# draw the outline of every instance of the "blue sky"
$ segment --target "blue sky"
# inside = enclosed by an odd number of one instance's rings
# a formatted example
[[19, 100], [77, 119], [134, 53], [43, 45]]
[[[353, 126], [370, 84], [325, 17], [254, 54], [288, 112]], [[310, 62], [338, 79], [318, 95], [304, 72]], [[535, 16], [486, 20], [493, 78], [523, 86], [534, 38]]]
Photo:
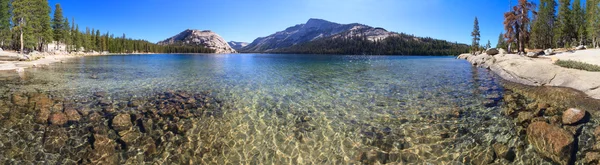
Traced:
[[124, 32], [129, 38], [143, 39], [154, 42], [168, 38], [186, 29], [212, 30], [220, 35], [227, 41], [240, 41], [251, 42], [256, 38], [268, 35], [294, 25], [304, 23], [310, 18], [319, 18], [340, 23], [361, 23], [376, 27], [382, 27], [388, 30], [464, 43], [471, 43], [470, 33], [473, 28], [473, 20], [476, 15], [479, 19], [483, 46], [489, 39], [495, 47], [499, 33], [503, 31], [502, 23], [503, 15], [509, 8], [509, 0], [106, 0], [100, 1], [78, 0], [48, 0], [53, 9], [55, 3], [61, 3], [65, 17], [73, 17], [82, 30], [87, 26], [93, 28], [100, 29], [104, 34], [107, 30], [119, 37]]

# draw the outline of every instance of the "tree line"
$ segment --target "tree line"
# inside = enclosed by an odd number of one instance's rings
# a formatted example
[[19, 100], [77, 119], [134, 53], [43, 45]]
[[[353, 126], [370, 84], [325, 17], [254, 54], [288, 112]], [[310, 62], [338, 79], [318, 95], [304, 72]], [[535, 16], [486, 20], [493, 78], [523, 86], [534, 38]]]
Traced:
[[66, 45], [66, 50], [70, 52], [75, 51], [85, 51], [89, 52], [94, 51], [100, 52], [107, 51], [114, 53], [146, 53], [150, 52], [159, 53], [214, 53], [214, 50], [201, 46], [171, 45], [159, 45], [143, 40], [127, 38], [125, 34], [121, 36], [116, 36], [108, 32], [102, 33], [100, 30], [87, 27], [82, 32], [73, 17], [69, 23], [69, 19], [63, 16], [63, 12], [60, 4], [56, 4], [52, 20], [50, 16], [51, 9], [47, 0], [0, 0], [0, 46], [4, 49], [19, 50], [20, 52], [43, 51], [57, 49], [46, 45], [54, 41], [57, 43]]
[[[581, 0], [541, 0], [539, 5], [527, 0], [519, 0], [515, 6], [511, 6], [510, 10], [504, 14], [504, 33], [500, 33], [497, 48], [503, 48], [509, 51], [515, 50], [516, 52], [525, 53], [525, 48], [536, 49], [561, 48], [570, 48], [581, 45], [585, 45], [596, 48], [599, 46], [598, 39], [600, 35], [600, 0], [587, 0], [584, 5]], [[475, 28], [472, 34], [473, 40], [472, 50], [474, 49], [476, 40], [479, 40], [478, 35], [473, 35], [475, 32], [479, 33], [476, 17]]]
[[418, 37], [411, 35], [401, 33], [396, 36], [391, 36], [381, 40], [369, 40], [363, 35], [359, 35], [348, 37], [331, 37], [317, 40], [271, 51], [273, 53], [287, 53], [310, 54], [353, 54], [376, 55], [454, 55], [469, 52], [470, 46], [463, 44], [449, 42], [444, 40], [440, 40], [427, 37]]

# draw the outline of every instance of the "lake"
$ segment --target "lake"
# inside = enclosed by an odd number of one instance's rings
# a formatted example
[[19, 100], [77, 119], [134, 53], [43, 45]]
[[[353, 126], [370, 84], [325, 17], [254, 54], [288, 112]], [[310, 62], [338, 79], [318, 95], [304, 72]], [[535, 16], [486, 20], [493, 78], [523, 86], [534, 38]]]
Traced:
[[[502, 114], [503, 100], [505, 89], [501, 79], [488, 70], [474, 67], [464, 60], [457, 60], [452, 57], [396, 56], [247, 54], [216, 55], [198, 54], [179, 54], [173, 55], [158, 54], [154, 55], [122, 55], [76, 58], [45, 67], [28, 69], [21, 75], [4, 73], [0, 78], [0, 162], [15, 164], [31, 163], [68, 164], [86, 163], [119, 164], [164, 163], [177, 164], [348, 164], [361, 162], [366, 164], [381, 163], [484, 164], [493, 161], [502, 164], [525, 163], [543, 163], [548, 161], [533, 153], [533, 149], [526, 146], [515, 126], [513, 119]], [[506, 159], [494, 154], [497, 144], [508, 146]]]

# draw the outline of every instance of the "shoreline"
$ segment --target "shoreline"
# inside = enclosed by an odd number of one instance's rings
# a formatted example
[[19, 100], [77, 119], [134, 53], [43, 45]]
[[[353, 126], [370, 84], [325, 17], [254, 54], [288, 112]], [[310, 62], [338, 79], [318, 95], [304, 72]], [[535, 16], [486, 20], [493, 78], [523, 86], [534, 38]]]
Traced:
[[507, 54], [489, 55], [484, 53], [479, 55], [463, 54], [459, 55], [456, 59], [462, 59], [466, 60], [475, 66], [489, 69], [496, 74], [508, 81], [533, 86], [541, 86], [564, 87], [570, 88], [584, 93], [589, 97], [595, 99], [600, 100], [600, 72], [593, 72], [562, 67], [554, 64], [553, 60], [571, 60], [599, 65], [600, 61], [600, 49], [592, 49], [590, 50], [582, 50], [574, 52], [566, 52], [548, 56], [541, 56], [537, 58], [532, 58], [515, 54]]
[[[98, 52], [96, 53], [89, 53], [61, 54], [57, 54], [44, 56], [38, 59], [29, 61], [0, 61], [0, 71], [12, 71], [21, 72], [28, 68], [32, 68], [46, 66], [58, 62], [62, 62], [68, 59], [76, 58], [80, 57], [99, 56], [123, 55], [138, 55], [153, 54], [157, 53], [104, 53]], [[18, 53], [3, 51], [5, 52], [0, 52], [0, 55], [17, 58]]]

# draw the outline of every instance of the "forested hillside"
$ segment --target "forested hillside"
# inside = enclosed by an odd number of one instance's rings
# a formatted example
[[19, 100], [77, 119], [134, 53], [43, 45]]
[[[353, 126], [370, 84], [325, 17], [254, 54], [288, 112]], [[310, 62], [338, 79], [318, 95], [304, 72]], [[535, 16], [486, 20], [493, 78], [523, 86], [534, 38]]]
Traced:
[[447, 41], [429, 38], [416, 37], [411, 35], [403, 34], [396, 36], [391, 36], [381, 40], [371, 41], [363, 37], [358, 37], [340, 38], [342, 37], [320, 39], [314, 41], [296, 45], [286, 48], [278, 49], [271, 52], [275, 53], [288, 53], [311, 54], [354, 54], [377, 55], [455, 55], [468, 52], [470, 47], [466, 44], [452, 43]]

